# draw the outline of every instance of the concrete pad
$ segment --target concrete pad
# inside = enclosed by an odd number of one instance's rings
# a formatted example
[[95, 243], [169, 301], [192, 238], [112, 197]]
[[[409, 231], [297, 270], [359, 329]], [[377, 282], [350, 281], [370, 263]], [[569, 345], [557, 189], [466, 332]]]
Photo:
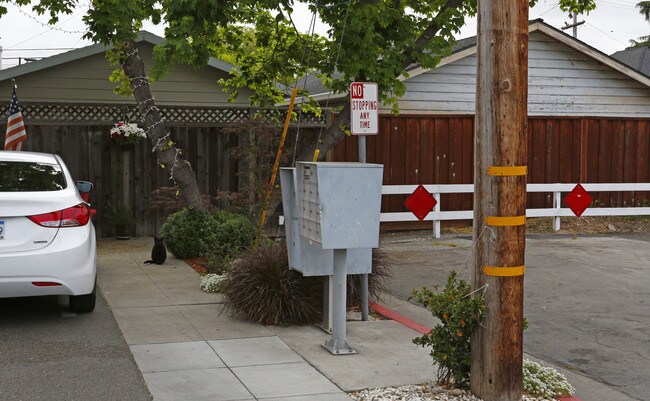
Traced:
[[223, 306], [218, 304], [210, 304], [206, 305], [183, 305], [177, 307], [184, 317], [205, 340], [215, 340], [241, 338], [260, 337], [274, 335], [269, 329], [262, 325], [249, 322], [229, 315], [223, 312]]
[[147, 275], [152, 281], [159, 283], [189, 282], [191, 281], [196, 282], [200, 282], [200, 275], [197, 273], [187, 265], [183, 263], [183, 266], [167, 266], [166, 264], [158, 266], [159, 265], [143, 265], [141, 269], [143, 273]]
[[204, 341], [191, 342], [135, 345], [129, 346], [138, 366], [143, 373], [178, 370], [218, 368], [226, 367], [225, 365], [210, 346]]
[[299, 363], [275, 364], [269, 365], [240, 367], [231, 369], [233, 372], [256, 398], [261, 398], [284, 397], [302, 395], [337, 393], [341, 391], [324, 376], [311, 366], [303, 361]]
[[137, 280], [150, 280], [146, 274], [141, 269], [133, 268], [107, 268], [98, 263], [97, 275], [98, 273], [98, 279], [109, 283], [118, 282], [125, 282]]
[[170, 306], [165, 307], [123, 308], [112, 309], [114, 316], [126, 340], [128, 345], [141, 344], [198, 341], [204, 339], [201, 335], [184, 316], [180, 311], [178, 307]]
[[347, 341], [359, 354], [335, 356], [331, 354], [320, 345], [332, 336], [313, 326], [290, 327], [286, 328], [274, 327], [273, 329], [284, 342], [342, 389], [347, 392], [367, 388], [394, 386], [425, 383], [435, 378], [435, 371], [429, 351], [412, 343], [412, 339], [418, 336], [418, 333], [393, 321], [347, 322]]
[[99, 260], [98, 258], [99, 266], [106, 268], [116, 268], [131, 269], [138, 268], [140, 263], [147, 259], [142, 259], [143, 253], [124, 253], [102, 254], [98, 252]]
[[314, 395], [300, 396], [273, 398], [258, 398], [258, 400], [271, 401], [353, 401], [353, 398], [344, 393], [339, 393], [337, 394], [320, 394]]
[[99, 284], [102, 293], [112, 308], [128, 308], [149, 307], [166, 306], [174, 304], [170, 298], [166, 295], [153, 283], [141, 284], [133, 283], [120, 286], [107, 286], [100, 281]]
[[191, 370], [145, 373], [144, 378], [155, 401], [220, 401], [255, 400], [233, 373], [227, 368], [213, 369]]
[[200, 281], [197, 274], [193, 282], [183, 282], [163, 283], [157, 282], [156, 284], [160, 290], [170, 299], [172, 303], [177, 305], [198, 304], [223, 303], [223, 295], [216, 293], [209, 293], [205, 292], [200, 289]]
[[252, 338], [209, 341], [210, 346], [214, 349], [221, 359], [230, 367], [286, 363], [291, 362], [304, 362], [304, 360], [275, 335], [271, 337], [258, 337]]

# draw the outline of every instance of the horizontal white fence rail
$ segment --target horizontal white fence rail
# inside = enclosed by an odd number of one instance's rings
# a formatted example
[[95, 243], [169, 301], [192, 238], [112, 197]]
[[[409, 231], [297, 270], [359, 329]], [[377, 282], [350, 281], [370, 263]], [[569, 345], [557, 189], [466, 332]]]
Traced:
[[[428, 214], [424, 221], [433, 221], [433, 229], [435, 238], [440, 238], [440, 222], [446, 220], [473, 220], [473, 210], [455, 211], [441, 211], [441, 194], [474, 193], [474, 184], [457, 184], [439, 185], [423, 185], [433, 196], [438, 201], [433, 211]], [[561, 208], [561, 193], [572, 191], [576, 184], [527, 184], [527, 192], [540, 192], [553, 193], [554, 204], [553, 208], [526, 209], [526, 217], [553, 217], [553, 227], [555, 231], [560, 230], [560, 217], [575, 216], [569, 208]], [[593, 183], [591, 184], [581, 184], [588, 193], [601, 192], [650, 191], [650, 183]], [[615, 216], [650, 215], [650, 207], [589, 207], [581, 216]], [[389, 213], [381, 213], [380, 222], [405, 222], [418, 220], [412, 212], [391, 212]], [[383, 185], [382, 190], [382, 195], [389, 195], [410, 194], [416, 189], [418, 185]]]

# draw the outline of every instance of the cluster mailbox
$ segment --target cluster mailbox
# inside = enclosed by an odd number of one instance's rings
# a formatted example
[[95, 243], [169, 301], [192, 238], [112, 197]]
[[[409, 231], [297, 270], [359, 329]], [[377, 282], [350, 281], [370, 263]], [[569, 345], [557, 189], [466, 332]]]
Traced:
[[345, 340], [346, 275], [371, 273], [372, 248], [378, 247], [383, 166], [378, 164], [321, 162], [298, 162], [296, 168], [281, 169], [281, 180], [285, 225], [290, 267], [308, 276], [333, 276], [333, 338], [323, 345], [334, 354], [354, 353]]

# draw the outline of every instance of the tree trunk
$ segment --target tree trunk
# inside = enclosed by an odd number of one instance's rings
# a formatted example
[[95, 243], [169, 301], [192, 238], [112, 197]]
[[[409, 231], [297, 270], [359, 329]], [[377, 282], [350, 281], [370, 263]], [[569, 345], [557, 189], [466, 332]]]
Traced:
[[122, 49], [125, 53], [122, 60], [122, 67], [130, 82], [134, 97], [138, 104], [138, 110], [145, 125], [147, 134], [151, 141], [157, 156], [158, 163], [161, 167], [170, 171], [170, 178], [179, 188], [180, 194], [190, 208], [203, 211], [207, 210], [202, 200], [195, 174], [189, 162], [183, 158], [181, 151], [171, 141], [168, 131], [152, 96], [149, 82], [146, 76], [144, 65], [134, 41], [130, 40], [125, 42]]
[[486, 319], [471, 337], [472, 355], [470, 387], [473, 394], [486, 401], [520, 401], [523, 393], [522, 369], [523, 349], [523, 293], [525, 237], [527, 140], [528, 0], [479, 0], [477, 55], [478, 59], [475, 134], [475, 178], [473, 238], [476, 244], [472, 285], [473, 291], [485, 287]]
[[312, 161], [314, 153], [317, 148], [319, 149], [319, 160], [324, 160], [328, 152], [341, 140], [345, 137], [345, 133], [342, 128], [342, 127], [350, 125], [350, 105], [348, 101], [335, 120], [326, 130], [323, 136], [319, 140], [312, 143], [298, 156], [297, 160], [304, 161]]

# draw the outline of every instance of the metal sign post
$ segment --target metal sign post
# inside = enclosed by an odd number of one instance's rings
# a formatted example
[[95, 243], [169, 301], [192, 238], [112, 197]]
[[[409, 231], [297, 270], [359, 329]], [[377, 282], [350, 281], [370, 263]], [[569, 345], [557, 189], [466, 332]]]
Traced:
[[[378, 135], [378, 88], [376, 83], [362, 82], [353, 82], [350, 86], [351, 124], [351, 133], [358, 136], [358, 154], [360, 163], [366, 163], [366, 135]], [[368, 275], [364, 273], [361, 277], [361, 304], [362, 320], [367, 322], [369, 313], [368, 306]]]

